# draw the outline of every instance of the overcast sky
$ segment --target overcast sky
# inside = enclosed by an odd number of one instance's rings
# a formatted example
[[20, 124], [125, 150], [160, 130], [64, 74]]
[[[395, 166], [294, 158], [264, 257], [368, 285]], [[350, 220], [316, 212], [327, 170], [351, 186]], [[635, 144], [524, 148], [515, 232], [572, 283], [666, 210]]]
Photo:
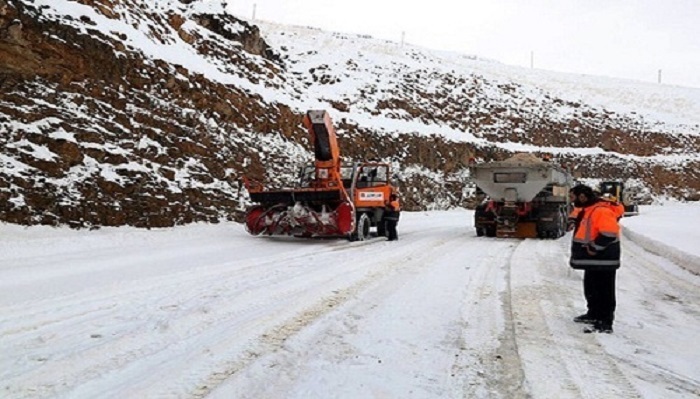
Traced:
[[700, 0], [433, 0], [429, 1], [385, 0], [228, 0], [229, 7], [235, 15], [251, 18], [256, 3], [256, 18], [281, 23], [318, 27], [324, 30], [364, 34], [399, 42], [404, 31], [406, 42], [423, 47], [460, 52], [497, 60], [507, 64], [529, 67], [532, 51], [535, 67], [550, 70], [626, 78], [657, 83], [659, 69], [663, 83], [700, 88]]

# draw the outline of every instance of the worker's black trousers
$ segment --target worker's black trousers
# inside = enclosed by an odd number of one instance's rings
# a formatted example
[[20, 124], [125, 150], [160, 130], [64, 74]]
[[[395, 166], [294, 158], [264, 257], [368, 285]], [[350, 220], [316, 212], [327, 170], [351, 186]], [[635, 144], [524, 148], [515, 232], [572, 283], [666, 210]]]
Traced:
[[584, 289], [584, 295], [586, 299], [588, 308], [588, 314], [590, 317], [603, 322], [612, 324], [616, 305], [615, 284], [616, 274], [616, 270], [586, 270], [584, 273], [583, 283]]
[[397, 225], [398, 221], [396, 220], [387, 220], [386, 219], [385, 224], [387, 235], [387, 237], [389, 241], [397, 240], [398, 238], [397, 229]]

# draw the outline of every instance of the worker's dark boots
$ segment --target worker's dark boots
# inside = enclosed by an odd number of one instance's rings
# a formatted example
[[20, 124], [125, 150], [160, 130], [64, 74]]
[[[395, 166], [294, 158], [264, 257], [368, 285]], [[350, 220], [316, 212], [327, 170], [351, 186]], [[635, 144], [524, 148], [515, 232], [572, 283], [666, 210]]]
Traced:
[[573, 321], [577, 323], [592, 324], [593, 324], [598, 320], [587, 313], [583, 314], [576, 317], [574, 317]]
[[613, 331], [612, 323], [602, 321], [598, 323], [593, 326], [599, 331], [597, 332], [611, 334]]
[[588, 327], [585, 328], [583, 332], [586, 333], [602, 333], [611, 334], [613, 331], [612, 324], [611, 322], [603, 321], [596, 321], [592, 326]]

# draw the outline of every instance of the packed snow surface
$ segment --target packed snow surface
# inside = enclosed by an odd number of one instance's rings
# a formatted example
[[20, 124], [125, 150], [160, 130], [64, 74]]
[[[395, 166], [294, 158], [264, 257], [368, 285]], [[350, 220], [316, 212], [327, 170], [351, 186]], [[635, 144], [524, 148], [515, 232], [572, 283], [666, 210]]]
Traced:
[[643, 208], [640, 216], [624, 219], [623, 265], [617, 276], [618, 308], [614, 334], [586, 334], [571, 319], [585, 310], [580, 273], [568, 268], [570, 235], [554, 240], [476, 238], [470, 211], [403, 213], [397, 243], [376, 238], [363, 242], [248, 236], [240, 224], [196, 225], [166, 229], [140, 230], [128, 227], [81, 231], [59, 228], [0, 225], [0, 395], [4, 398], [433, 398], [685, 398], [700, 396], [700, 346], [696, 344], [700, 323], [700, 277], [689, 270], [700, 256], [698, 229], [700, 206], [672, 204]]

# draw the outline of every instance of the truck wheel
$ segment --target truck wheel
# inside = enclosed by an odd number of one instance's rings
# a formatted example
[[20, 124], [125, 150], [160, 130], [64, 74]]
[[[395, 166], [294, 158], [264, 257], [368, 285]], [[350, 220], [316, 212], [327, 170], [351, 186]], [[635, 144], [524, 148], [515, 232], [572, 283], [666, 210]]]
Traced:
[[568, 210], [565, 206], [560, 209], [559, 217], [559, 221], [557, 231], [558, 233], [556, 238], [564, 237], [563, 236], [567, 234], [568, 228]]
[[484, 236], [484, 229], [480, 227], [477, 227], [476, 229], [476, 233], [477, 237], [481, 237]]
[[371, 224], [369, 217], [363, 212], [358, 218], [356, 222], [356, 229], [351, 238], [352, 241], [363, 241], [367, 239], [369, 235]]

